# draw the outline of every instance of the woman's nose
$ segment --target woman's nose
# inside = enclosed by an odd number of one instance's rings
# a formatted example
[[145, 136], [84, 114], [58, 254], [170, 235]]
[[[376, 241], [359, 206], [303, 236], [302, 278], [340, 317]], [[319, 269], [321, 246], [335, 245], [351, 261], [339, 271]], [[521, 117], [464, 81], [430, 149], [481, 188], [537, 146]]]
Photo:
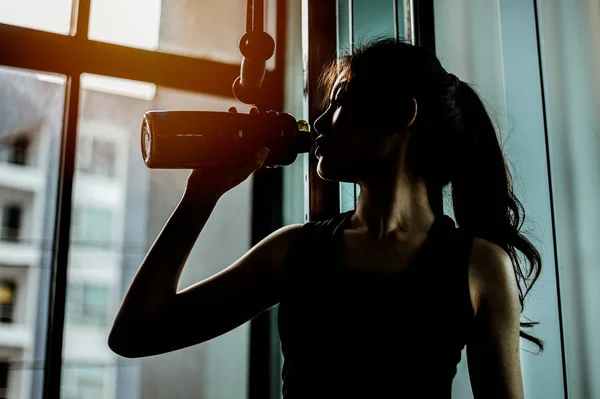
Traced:
[[322, 134], [326, 134], [330, 132], [331, 128], [331, 123], [330, 108], [329, 108], [319, 116], [314, 123], [314, 128], [315, 132], [319, 135]]

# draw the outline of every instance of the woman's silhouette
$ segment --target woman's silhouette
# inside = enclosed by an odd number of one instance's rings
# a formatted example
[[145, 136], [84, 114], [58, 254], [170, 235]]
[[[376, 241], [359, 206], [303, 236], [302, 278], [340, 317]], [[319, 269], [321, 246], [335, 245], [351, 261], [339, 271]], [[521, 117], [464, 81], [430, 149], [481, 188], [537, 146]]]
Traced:
[[[359, 183], [361, 191], [357, 209], [327, 221], [286, 226], [268, 236], [227, 269], [178, 293], [177, 286], [185, 261], [219, 197], [248, 177], [265, 159], [258, 153], [256, 164], [223, 175], [206, 169], [192, 171], [183, 197], [144, 260], [125, 297], [108, 339], [111, 349], [124, 357], [141, 357], [167, 352], [203, 342], [237, 327], [279, 303], [279, 328], [284, 356], [283, 381], [284, 398], [448, 398], [462, 348], [466, 345], [472, 389], [476, 398], [523, 398], [523, 385], [520, 364], [519, 339], [520, 335], [543, 348], [542, 341], [520, 330], [535, 323], [519, 323], [524, 298], [541, 271], [540, 254], [519, 231], [524, 217], [522, 206], [514, 196], [510, 177], [494, 128], [481, 101], [471, 87], [446, 71], [434, 55], [419, 47], [391, 39], [380, 39], [330, 64], [323, 73], [323, 84], [330, 95], [325, 113], [315, 122], [319, 177], [323, 179]], [[455, 221], [443, 214], [442, 188], [451, 183]]]

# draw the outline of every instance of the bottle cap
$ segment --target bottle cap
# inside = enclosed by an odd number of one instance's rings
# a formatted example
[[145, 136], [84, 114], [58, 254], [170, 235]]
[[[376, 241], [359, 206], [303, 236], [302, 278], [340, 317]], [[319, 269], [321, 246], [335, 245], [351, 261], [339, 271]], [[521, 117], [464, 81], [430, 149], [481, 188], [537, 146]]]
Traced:
[[298, 130], [306, 132], [310, 132], [310, 128], [308, 122], [304, 120], [297, 120]]
[[297, 123], [299, 133], [297, 145], [298, 153], [310, 152], [312, 145], [312, 138], [310, 132], [310, 126], [308, 122], [304, 120], [298, 120]]

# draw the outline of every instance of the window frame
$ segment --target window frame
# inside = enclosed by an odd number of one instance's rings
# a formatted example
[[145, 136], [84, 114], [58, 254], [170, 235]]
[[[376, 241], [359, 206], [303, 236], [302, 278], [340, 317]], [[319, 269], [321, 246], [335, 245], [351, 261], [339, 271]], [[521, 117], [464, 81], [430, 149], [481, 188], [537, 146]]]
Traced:
[[[40, 72], [60, 74], [66, 76], [60, 154], [52, 247], [45, 354], [44, 363], [43, 399], [60, 398], [66, 296], [73, 184], [80, 99], [81, 75], [85, 73], [153, 83], [167, 88], [234, 99], [231, 86], [240, 73], [240, 64], [232, 64], [187, 56], [123, 46], [88, 39], [91, 0], [73, 0], [71, 34], [65, 35], [0, 23], [0, 66], [12, 67]], [[283, 107], [283, 92], [286, 37], [284, 19], [286, 15], [286, 0], [273, 0], [276, 6], [276, 30], [277, 50], [275, 54], [275, 69], [266, 71], [264, 82], [266, 88], [263, 107], [280, 111]], [[281, 178], [277, 173], [254, 181], [255, 194], [271, 184], [271, 189], [281, 187]], [[199, 79], [198, 76], [212, 76], [218, 74], [222, 79]], [[265, 197], [253, 194], [253, 202]], [[266, 225], [281, 223], [281, 217]], [[253, 225], [261, 218], [253, 218]], [[176, 74], [166, 72], [175, 70]]]

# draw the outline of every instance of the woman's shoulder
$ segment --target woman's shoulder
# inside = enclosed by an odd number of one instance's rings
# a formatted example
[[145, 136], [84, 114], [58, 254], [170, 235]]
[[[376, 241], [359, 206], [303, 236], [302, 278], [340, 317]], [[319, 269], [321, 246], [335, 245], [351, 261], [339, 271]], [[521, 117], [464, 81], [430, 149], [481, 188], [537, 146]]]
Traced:
[[274, 258], [273, 261], [276, 266], [278, 273], [282, 273], [286, 265], [291, 262], [297, 262], [313, 253], [318, 252], [322, 245], [329, 245], [335, 233], [349, 212], [345, 212], [328, 219], [308, 221], [302, 224], [292, 224], [281, 228], [272, 234], [277, 242], [277, 249], [273, 254]]
[[503, 295], [514, 290], [517, 283], [511, 258], [505, 250], [496, 244], [486, 239], [477, 236], [473, 238], [469, 266], [469, 279], [474, 310], [478, 310], [483, 300], [490, 299]]

